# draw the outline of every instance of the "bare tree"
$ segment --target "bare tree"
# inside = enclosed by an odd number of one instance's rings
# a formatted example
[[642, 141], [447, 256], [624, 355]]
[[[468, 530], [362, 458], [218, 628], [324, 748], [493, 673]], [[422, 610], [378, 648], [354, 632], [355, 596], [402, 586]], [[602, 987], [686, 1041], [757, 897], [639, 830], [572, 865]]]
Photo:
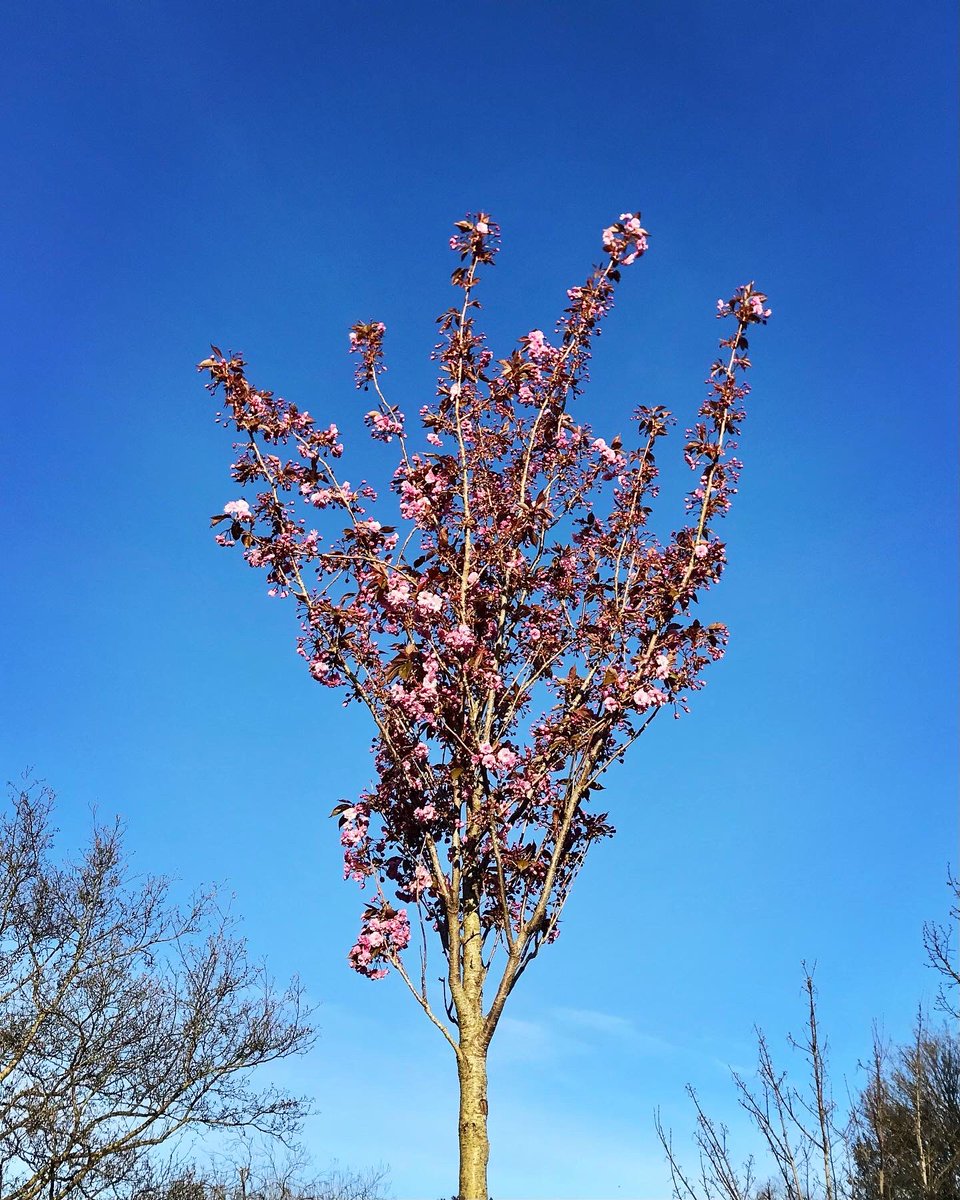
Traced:
[[215, 1167], [205, 1168], [194, 1166], [150, 1190], [140, 1192], [133, 1200], [383, 1200], [388, 1171], [383, 1166], [361, 1171], [352, 1171], [334, 1165], [323, 1172], [312, 1170], [303, 1149], [286, 1147], [279, 1154], [275, 1145], [247, 1144], [232, 1149]]
[[888, 1117], [887, 1075], [889, 1068], [889, 1050], [875, 1024], [871, 1059], [865, 1066], [868, 1072], [868, 1081], [852, 1111], [848, 1132], [852, 1146], [853, 1177], [860, 1182], [862, 1190], [874, 1196], [876, 1200], [890, 1200], [893, 1149]]
[[210, 893], [198, 896], [184, 910], [172, 903], [165, 878], [132, 879], [125, 864], [120, 827], [98, 828], [80, 859], [59, 866], [52, 860], [51, 791], [29, 783], [11, 792], [11, 808], [0, 817], [0, 1194], [4, 1200], [58, 1200], [129, 1195], [151, 1172], [151, 1153], [181, 1132], [249, 1127], [280, 1137], [292, 1134], [305, 1110], [304, 1102], [273, 1089], [256, 1089], [249, 1081], [250, 1069], [307, 1049], [312, 1039], [297, 982], [277, 992], [262, 966], [252, 962]]
[[[695, 1105], [699, 1166], [695, 1172], [685, 1169], [674, 1150], [671, 1136], [657, 1117], [657, 1130], [669, 1160], [675, 1200], [960, 1200], [960, 1039], [952, 1029], [931, 1030], [921, 1008], [911, 1042], [895, 1051], [889, 1050], [875, 1028], [866, 1086], [851, 1102], [846, 1121], [838, 1127], [826, 1058], [826, 1046], [819, 1027], [812, 971], [805, 968], [806, 1022], [802, 1039], [789, 1041], [807, 1060], [806, 1082], [800, 1089], [775, 1067], [766, 1037], [759, 1030], [757, 1083], [749, 1083], [734, 1073], [739, 1102], [761, 1135], [775, 1173], [771, 1182], [759, 1183], [753, 1158], [737, 1167], [728, 1145], [728, 1129], [705, 1114], [693, 1089], [687, 1089]], [[937, 1006], [957, 1016], [960, 982], [949, 927], [927, 922], [923, 930], [928, 962], [943, 978]], [[950, 875], [953, 921], [960, 917], [960, 883]]]
[[835, 1107], [828, 1079], [825, 1042], [819, 1029], [812, 969], [803, 967], [807, 1014], [803, 1036], [789, 1043], [807, 1059], [807, 1077], [804, 1086], [796, 1087], [785, 1073], [777, 1070], [765, 1035], [758, 1029], [758, 1063], [755, 1083], [733, 1073], [739, 1102], [760, 1132], [775, 1173], [772, 1181], [760, 1182], [753, 1158], [738, 1167], [731, 1156], [727, 1128], [706, 1116], [693, 1090], [687, 1089], [694, 1102], [697, 1118], [695, 1139], [699, 1152], [699, 1169], [695, 1175], [685, 1171], [673, 1149], [672, 1138], [657, 1117], [657, 1131], [668, 1157], [676, 1200], [798, 1200], [845, 1200], [847, 1170], [836, 1159], [845, 1159], [845, 1145], [834, 1124]]
[[876, 1043], [869, 1081], [852, 1112], [850, 1135], [854, 1200], [955, 1200], [960, 1194], [960, 1039], [948, 1030], [928, 1030], [921, 1013], [916, 1021], [914, 1039], [894, 1053]]
[[960, 923], [960, 880], [950, 872], [948, 876], [948, 885], [951, 889], [952, 899], [949, 917], [951, 922], [945, 926], [931, 921], [924, 925], [923, 939], [929, 965], [943, 976], [937, 1005], [950, 1016], [960, 1019], [960, 964], [953, 946], [952, 932]]

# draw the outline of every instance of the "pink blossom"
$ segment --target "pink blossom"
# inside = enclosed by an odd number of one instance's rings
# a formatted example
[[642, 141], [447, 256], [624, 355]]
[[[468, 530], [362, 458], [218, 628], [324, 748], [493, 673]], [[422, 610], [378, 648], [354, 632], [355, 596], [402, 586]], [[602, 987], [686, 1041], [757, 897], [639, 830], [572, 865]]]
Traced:
[[384, 909], [380, 914], [372, 913], [365, 916], [359, 937], [348, 955], [349, 964], [360, 973], [372, 979], [381, 979], [388, 973], [385, 965], [410, 943], [410, 928], [406, 910], [393, 911]]
[[223, 512], [227, 515], [232, 517], [236, 520], [248, 520], [252, 519], [252, 513], [248, 502], [242, 498], [238, 500], [229, 502], [224, 505]]
[[432, 877], [430, 871], [422, 863], [418, 862], [416, 866], [414, 874], [408, 886], [415, 899], [418, 898], [422, 892], [432, 889]]
[[591, 445], [591, 449], [597, 451], [605, 461], [612, 464], [617, 461], [617, 453], [612, 448], [608, 446], [604, 439], [598, 437]]
[[373, 409], [365, 415], [365, 422], [370, 428], [372, 438], [386, 442], [391, 442], [394, 435], [402, 435], [404, 431], [403, 419], [402, 414], [395, 410], [385, 413]]
[[772, 315], [772, 310], [768, 308], [764, 309], [762, 300], [760, 296], [756, 295], [750, 298], [749, 303], [750, 310], [755, 317], [766, 319]]
[[445, 645], [455, 650], [464, 650], [469, 649], [476, 643], [470, 628], [460, 623], [455, 629], [444, 631], [441, 636]]
[[443, 601], [442, 597], [428, 590], [423, 590], [418, 594], [416, 603], [419, 609], [426, 613], [436, 613], [440, 612], [443, 606]]
[[397, 609], [405, 607], [410, 603], [411, 595], [411, 589], [407, 582], [401, 578], [395, 577], [390, 588], [386, 594], [385, 599], [388, 606], [393, 609]]
[[549, 344], [541, 330], [532, 330], [524, 340], [529, 356], [535, 363], [542, 364], [553, 358], [557, 352]]

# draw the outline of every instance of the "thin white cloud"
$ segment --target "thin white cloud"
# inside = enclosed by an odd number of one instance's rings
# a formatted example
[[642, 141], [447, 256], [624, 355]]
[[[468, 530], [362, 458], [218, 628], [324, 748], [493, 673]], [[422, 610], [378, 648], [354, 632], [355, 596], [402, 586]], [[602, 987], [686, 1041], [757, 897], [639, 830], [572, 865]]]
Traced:
[[551, 1010], [553, 1015], [564, 1024], [573, 1025], [584, 1029], [596, 1031], [611, 1036], [632, 1037], [637, 1033], [634, 1023], [628, 1019], [614, 1014], [592, 1009], [563, 1007], [556, 1007]]
[[558, 1006], [553, 1007], [537, 1018], [506, 1016], [501, 1020], [492, 1051], [499, 1063], [513, 1062], [546, 1064], [568, 1061], [573, 1056], [595, 1053], [602, 1042], [616, 1041], [621, 1049], [633, 1055], [645, 1057], [656, 1056], [661, 1057], [683, 1054], [685, 1050], [662, 1038], [639, 1030], [633, 1021], [617, 1014], [591, 1009]]

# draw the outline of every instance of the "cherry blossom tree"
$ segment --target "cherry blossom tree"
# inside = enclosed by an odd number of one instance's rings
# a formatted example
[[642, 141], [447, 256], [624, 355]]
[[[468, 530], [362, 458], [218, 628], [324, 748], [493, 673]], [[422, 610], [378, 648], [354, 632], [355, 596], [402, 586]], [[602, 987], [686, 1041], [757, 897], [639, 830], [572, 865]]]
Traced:
[[[460, 262], [451, 276], [459, 301], [441, 316], [437, 396], [419, 410], [423, 434], [411, 436], [406, 416], [383, 391], [383, 323], [357, 323], [349, 333], [358, 387], [370, 394], [369, 436], [399, 449], [388, 498], [380, 500], [368, 482], [349, 483], [337, 467], [344, 448], [339, 429], [248, 381], [244, 357], [217, 350], [199, 365], [212, 392], [223, 391], [221, 422], [239, 433], [233, 480], [253, 490], [212, 518], [220, 545], [239, 545], [248, 564], [265, 571], [271, 596], [294, 598], [300, 621], [299, 652], [316, 681], [364, 704], [373, 719], [374, 782], [357, 800], [336, 805], [347, 877], [367, 889], [367, 902], [349, 964], [373, 980], [394, 969], [456, 1055], [459, 1078], [460, 1197], [467, 1200], [487, 1197], [487, 1051], [508, 997], [541, 948], [556, 939], [564, 906], [591, 844], [615, 832], [598, 799], [601, 778], [663, 711], [682, 711], [708, 665], [723, 655], [728, 631], [691, 615], [693, 602], [722, 575], [726, 551], [714, 528], [735, 494], [740, 463], [732, 455], [745, 410], [748, 326], [767, 322], [766, 297], [750, 283], [717, 304], [717, 316], [731, 321], [709, 374], [708, 393], [684, 446], [694, 480], [681, 526], [664, 542], [647, 527], [658, 476], [655, 454], [673, 419], [663, 406], [637, 408], [634, 444], [600, 436], [577, 413], [592, 348], [624, 268], [646, 253], [648, 235], [638, 214], [626, 213], [602, 232], [603, 257], [582, 285], [571, 288], [554, 336], [533, 329], [502, 359], [495, 358], [476, 322], [479, 277], [498, 252], [499, 228], [482, 212], [457, 223], [450, 245]], [[428, 987], [430, 950], [443, 960], [439, 996]]]

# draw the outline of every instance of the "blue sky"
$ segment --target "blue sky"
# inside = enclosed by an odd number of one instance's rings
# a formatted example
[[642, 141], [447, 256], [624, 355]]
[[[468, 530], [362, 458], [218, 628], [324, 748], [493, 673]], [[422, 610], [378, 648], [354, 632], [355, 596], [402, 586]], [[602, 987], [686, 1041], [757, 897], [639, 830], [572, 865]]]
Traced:
[[[652, 250], [626, 277], [582, 404], [601, 436], [624, 431], [636, 403], [667, 403], [685, 423], [697, 406], [717, 335], [715, 299], [752, 278], [770, 294], [775, 320], [757, 336], [741, 495], [726, 528], [731, 566], [710, 607], [732, 627], [732, 648], [685, 720], [660, 726], [607, 788], [619, 835], [593, 852], [559, 941], [518, 988], [491, 1055], [492, 1193], [498, 1198], [662, 1198], [668, 1189], [651, 1115], [658, 1104], [681, 1142], [691, 1124], [682, 1086], [695, 1082], [710, 1110], [740, 1127], [725, 1065], [750, 1066], [754, 1022], [779, 1041], [800, 1019], [800, 960], [814, 960], [839, 1080], [854, 1082], [874, 1017], [896, 1038], [935, 986], [922, 964], [921, 923], [946, 911], [945, 869], [955, 852], [956, 183], [953, 6], [944, 2], [758, 3], [405, 3], [49, 3], [5, 9], [2, 96], [5, 427], [2, 764], [11, 779], [29, 764], [58, 790], [65, 845], [81, 838], [92, 807], [125, 818], [138, 868], [227, 883], [253, 946], [281, 976], [298, 969], [319, 1006], [320, 1044], [281, 1077], [317, 1098], [307, 1140], [318, 1161], [388, 1162], [399, 1200], [451, 1194], [455, 1178], [454, 1070], [449, 1051], [392, 980], [374, 985], [346, 969], [361, 898], [341, 877], [331, 806], [369, 783], [368, 727], [309, 680], [294, 652], [294, 610], [265, 596], [261, 579], [213, 544], [206, 518], [232, 496], [229, 442], [193, 369], [211, 340], [246, 351], [254, 377], [353, 433], [358, 475], [382, 473], [390, 458], [359, 435], [364, 404], [352, 389], [345, 331], [359, 318], [386, 322], [391, 394], [412, 409], [432, 394], [434, 318], [449, 302], [449, 225], [469, 209], [486, 208], [502, 223], [504, 252], [484, 288], [485, 322], [499, 350], [532, 328], [548, 329], [597, 253], [600, 228], [625, 208], [642, 208]], [[672, 529], [685, 477], [668, 475], [660, 528]]]

